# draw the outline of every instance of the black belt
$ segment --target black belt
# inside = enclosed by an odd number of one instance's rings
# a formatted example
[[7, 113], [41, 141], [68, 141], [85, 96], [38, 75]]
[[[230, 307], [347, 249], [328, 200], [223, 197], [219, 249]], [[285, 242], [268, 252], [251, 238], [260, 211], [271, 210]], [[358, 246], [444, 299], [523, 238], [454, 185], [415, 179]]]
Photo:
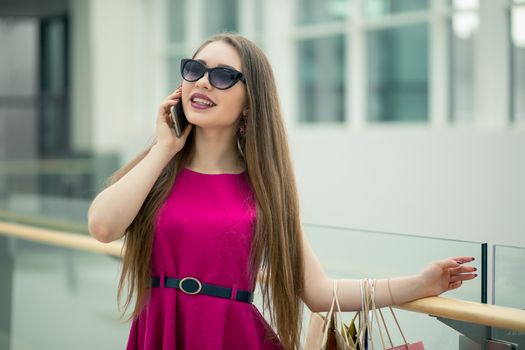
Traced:
[[[229, 299], [231, 300], [232, 288], [229, 288], [220, 286], [201, 283], [198, 279], [191, 277], [186, 277], [181, 279], [175, 278], [165, 277], [164, 282], [164, 287], [171, 288], [176, 288], [189, 295], [202, 294]], [[253, 293], [246, 291], [241, 291], [237, 290], [234, 300], [250, 303], [253, 302]], [[151, 287], [160, 287], [160, 277], [151, 277]]]

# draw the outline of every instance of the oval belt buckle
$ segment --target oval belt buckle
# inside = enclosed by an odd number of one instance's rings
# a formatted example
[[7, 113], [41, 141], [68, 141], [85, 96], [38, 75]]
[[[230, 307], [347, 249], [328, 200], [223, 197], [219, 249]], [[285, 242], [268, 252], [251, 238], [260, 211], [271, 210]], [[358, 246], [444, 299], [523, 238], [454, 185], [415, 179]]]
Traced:
[[202, 285], [200, 281], [198, 279], [191, 277], [185, 277], [180, 281], [179, 288], [185, 293], [189, 295], [194, 295], [200, 293], [202, 289]]

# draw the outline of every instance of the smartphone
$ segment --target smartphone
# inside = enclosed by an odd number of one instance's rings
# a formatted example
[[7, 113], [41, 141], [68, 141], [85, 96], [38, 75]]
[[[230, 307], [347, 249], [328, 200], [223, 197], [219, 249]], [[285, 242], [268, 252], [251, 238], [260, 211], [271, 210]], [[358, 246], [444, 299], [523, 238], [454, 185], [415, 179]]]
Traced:
[[187, 125], [188, 121], [184, 113], [183, 107], [182, 104], [182, 100], [178, 100], [180, 101], [174, 106], [170, 106], [170, 114], [173, 125], [174, 130], [177, 137], [180, 137], [183, 131]]

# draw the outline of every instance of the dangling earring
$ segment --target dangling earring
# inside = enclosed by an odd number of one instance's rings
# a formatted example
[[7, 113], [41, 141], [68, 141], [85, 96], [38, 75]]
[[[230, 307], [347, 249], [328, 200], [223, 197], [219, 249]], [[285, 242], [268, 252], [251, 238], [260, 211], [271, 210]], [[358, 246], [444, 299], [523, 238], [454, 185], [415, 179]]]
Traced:
[[246, 129], [246, 125], [247, 121], [246, 119], [246, 115], [244, 115], [240, 118], [242, 118], [241, 125], [239, 128], [239, 134], [237, 138], [237, 145], [239, 152], [241, 155], [244, 160], [246, 158], [242, 149], [241, 142], [244, 141], [245, 143]]
[[240, 135], [244, 137], [246, 133], [246, 117], [247, 116], [243, 115], [241, 125], [239, 129], [239, 131]]
[[240, 154], [243, 159], [245, 159], [245, 156], [240, 143], [240, 137], [237, 137], [237, 146]]

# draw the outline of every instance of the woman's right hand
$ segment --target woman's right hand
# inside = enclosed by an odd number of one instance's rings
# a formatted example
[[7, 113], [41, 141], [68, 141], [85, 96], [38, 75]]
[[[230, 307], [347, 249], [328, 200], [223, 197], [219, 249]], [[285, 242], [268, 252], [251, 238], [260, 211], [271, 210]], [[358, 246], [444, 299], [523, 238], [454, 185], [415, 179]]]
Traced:
[[156, 123], [156, 144], [167, 149], [174, 154], [178, 153], [183, 148], [187, 138], [193, 126], [192, 124], [188, 123], [187, 127], [183, 131], [180, 137], [177, 137], [174, 130], [170, 125], [172, 124], [170, 116], [170, 108], [180, 102], [182, 94], [182, 89], [180, 86], [161, 103], [158, 111]]
[[461, 256], [432, 262], [418, 275], [421, 282], [423, 293], [422, 297], [435, 296], [447, 291], [459, 288], [462, 285], [463, 281], [471, 280], [478, 276], [474, 272], [478, 270], [472, 266], [468, 266], [467, 263], [471, 263], [474, 259], [473, 257], [465, 257]]

